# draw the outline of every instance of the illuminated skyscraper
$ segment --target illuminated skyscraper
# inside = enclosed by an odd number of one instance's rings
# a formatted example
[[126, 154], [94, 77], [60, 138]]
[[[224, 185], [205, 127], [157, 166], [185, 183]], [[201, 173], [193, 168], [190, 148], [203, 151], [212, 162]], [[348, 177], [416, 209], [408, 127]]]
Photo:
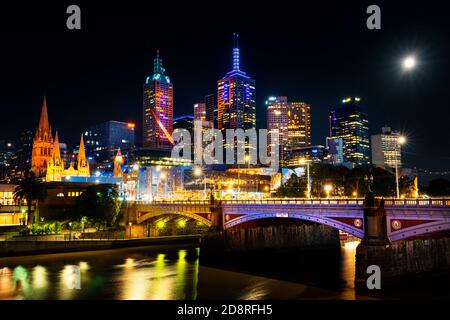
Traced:
[[197, 121], [206, 121], [206, 104], [202, 102], [200, 103], [198, 103], [194, 104], [194, 120]]
[[358, 165], [370, 164], [369, 126], [367, 114], [363, 112], [360, 103], [361, 99], [358, 97], [350, 97], [342, 100], [342, 106], [331, 110], [329, 116], [331, 137], [336, 138], [342, 138], [343, 144], [344, 162], [349, 162]]
[[213, 123], [214, 128], [218, 128], [217, 113], [218, 113], [217, 108], [217, 101], [216, 94], [208, 94], [210, 95], [206, 95], [204, 99], [206, 112], [206, 120], [212, 123]]
[[269, 97], [266, 101], [267, 111], [267, 128], [269, 135], [268, 137], [269, 141], [268, 142], [269, 152], [276, 147], [273, 142], [271, 138], [273, 134], [278, 133], [279, 137], [278, 140], [281, 153], [287, 145], [288, 141], [288, 125], [289, 121], [288, 116], [288, 106], [287, 97], [282, 96], [280, 97]]
[[401, 157], [401, 145], [400, 140], [401, 134], [395, 131], [391, 131], [391, 127], [383, 127], [381, 134], [371, 135], [372, 161], [373, 165], [378, 166], [384, 168], [391, 168], [391, 169], [396, 167], [401, 168], [402, 164]]
[[238, 35], [234, 34], [233, 62], [232, 70], [225, 75], [222, 79], [218, 81], [217, 105], [218, 105], [217, 111], [218, 129], [235, 129], [240, 128], [245, 130], [256, 127], [256, 113], [255, 90], [255, 81], [245, 74], [247, 73], [240, 70], [240, 50], [238, 46]]
[[154, 71], [152, 76], [147, 77], [143, 89], [143, 144], [144, 148], [161, 149], [169, 149], [173, 143], [172, 137], [173, 125], [173, 87], [169, 77], [164, 74], [165, 70], [162, 66], [162, 61], [159, 57], [159, 52], [158, 50], [156, 59], [154, 59]]
[[289, 102], [287, 111], [288, 113], [288, 145], [294, 148], [303, 147], [307, 147], [311, 145], [311, 128], [310, 105], [303, 102]]

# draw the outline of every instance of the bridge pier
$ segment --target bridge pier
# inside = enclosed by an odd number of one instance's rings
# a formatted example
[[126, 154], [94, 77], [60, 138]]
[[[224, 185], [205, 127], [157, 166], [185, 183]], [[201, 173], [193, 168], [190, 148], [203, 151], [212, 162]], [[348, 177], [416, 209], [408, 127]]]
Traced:
[[428, 275], [432, 276], [434, 272], [448, 272], [450, 269], [450, 237], [443, 235], [427, 238], [420, 238], [391, 242], [388, 236], [388, 232], [386, 212], [383, 199], [376, 201], [370, 193], [366, 198], [364, 204], [364, 227], [365, 235], [356, 250], [355, 287], [358, 291], [368, 291], [367, 280], [373, 273], [373, 271], [368, 271], [368, 266], [378, 266], [380, 270], [381, 282], [381, 290], [392, 285], [406, 282], [415, 277], [417, 274]]
[[370, 191], [366, 196], [364, 203], [363, 214], [364, 212], [364, 237], [358, 246], [356, 250], [355, 286], [358, 289], [362, 290], [367, 289], [366, 281], [369, 276], [367, 273], [367, 268], [372, 265], [379, 266], [381, 271], [385, 270], [386, 259], [385, 255], [386, 249], [389, 247], [390, 241], [388, 237], [386, 218], [386, 211], [384, 207], [384, 199], [376, 200]]

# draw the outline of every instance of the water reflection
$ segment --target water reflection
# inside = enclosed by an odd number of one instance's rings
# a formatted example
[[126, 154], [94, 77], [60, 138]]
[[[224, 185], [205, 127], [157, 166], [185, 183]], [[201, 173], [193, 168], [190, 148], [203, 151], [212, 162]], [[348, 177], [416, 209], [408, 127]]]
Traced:
[[144, 250], [128, 252], [112, 252], [106, 256], [104, 252], [99, 252], [95, 254], [78, 254], [46, 255], [46, 263], [37, 263], [43, 256], [27, 258], [27, 263], [18, 264], [24, 259], [18, 258], [8, 259], [9, 266], [0, 266], [0, 299], [111, 299], [140, 300], [159, 299], [163, 300], [176, 299], [194, 299], [196, 295], [196, 288], [198, 276], [198, 249], [189, 249], [194, 252], [189, 257], [188, 250], [183, 249], [167, 253], [148, 252]]
[[[335, 298], [354, 299], [355, 295], [353, 286], [355, 265], [355, 252], [358, 242], [343, 243], [341, 255], [291, 254], [286, 255], [289, 260], [284, 260], [283, 256], [264, 257], [261, 263], [252, 258], [248, 259], [251, 266], [267, 264], [260, 276], [254, 276], [245, 270], [234, 272], [199, 265], [199, 248], [180, 249], [164, 249], [146, 248], [35, 256], [23, 258], [0, 259], [0, 299], [121, 299], [125, 300], [216, 299], [238, 299], [251, 300], [262, 299]], [[323, 279], [318, 286], [302, 281], [306, 279]], [[239, 259], [239, 265], [243, 264], [243, 260]], [[264, 270], [273, 271], [266, 274]], [[337, 286], [336, 282], [345, 284]]]

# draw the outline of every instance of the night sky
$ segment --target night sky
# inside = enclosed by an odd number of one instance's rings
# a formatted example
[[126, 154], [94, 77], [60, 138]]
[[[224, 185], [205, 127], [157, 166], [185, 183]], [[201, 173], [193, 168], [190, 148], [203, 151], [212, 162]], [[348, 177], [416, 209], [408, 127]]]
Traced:
[[[34, 3], [2, 4], [0, 11], [1, 56], [0, 65], [0, 139], [14, 139], [23, 130], [35, 130], [38, 121], [43, 95], [47, 96], [51, 126], [59, 131], [60, 140], [73, 146], [78, 143], [79, 135], [86, 127], [107, 120], [134, 121], [141, 127], [142, 85], [147, 75], [152, 73], [155, 54], [159, 48], [166, 72], [174, 84], [174, 116], [192, 113], [192, 105], [205, 95], [216, 91], [217, 82], [231, 67], [232, 33], [240, 33], [241, 68], [256, 80], [258, 127], [265, 127], [265, 99], [270, 95], [286, 95], [292, 101], [306, 101], [312, 105], [312, 144], [324, 144], [328, 129], [328, 113], [330, 108], [339, 104], [343, 97], [350, 95], [360, 96], [369, 115], [371, 132], [376, 133], [386, 124], [407, 134], [406, 165], [436, 170], [450, 170], [450, 136], [448, 132], [450, 113], [450, 44], [450, 25], [444, 2], [426, 1], [419, 5], [409, 1], [369, 2], [357, 1], [294, 1], [295, 5], [278, 1], [259, 5], [238, 1], [205, 2], [185, 1], [180, 4], [173, 1], [122, 1], [118, 2], [86, 1], [60, 1]], [[66, 7], [75, 3], [81, 7], [82, 28], [79, 32], [66, 29]], [[379, 4], [382, 14], [382, 29], [373, 31], [366, 29], [366, 7], [371, 4]], [[418, 61], [417, 69], [408, 75], [401, 71], [401, 59], [408, 54], [416, 54]]]

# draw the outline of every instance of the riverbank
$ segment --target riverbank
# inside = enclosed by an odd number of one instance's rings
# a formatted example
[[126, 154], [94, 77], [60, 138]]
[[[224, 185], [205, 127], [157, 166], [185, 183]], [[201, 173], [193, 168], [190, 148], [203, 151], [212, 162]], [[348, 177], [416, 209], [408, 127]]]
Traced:
[[135, 247], [172, 244], [187, 244], [198, 245], [200, 242], [200, 235], [184, 235], [182, 236], [172, 236], [153, 238], [144, 238], [120, 240], [103, 240], [99, 239], [58, 241], [0, 241], [0, 257], [6, 257], [28, 255], [35, 255], [53, 253], [59, 253], [83, 251], [104, 250], [111, 249]]

